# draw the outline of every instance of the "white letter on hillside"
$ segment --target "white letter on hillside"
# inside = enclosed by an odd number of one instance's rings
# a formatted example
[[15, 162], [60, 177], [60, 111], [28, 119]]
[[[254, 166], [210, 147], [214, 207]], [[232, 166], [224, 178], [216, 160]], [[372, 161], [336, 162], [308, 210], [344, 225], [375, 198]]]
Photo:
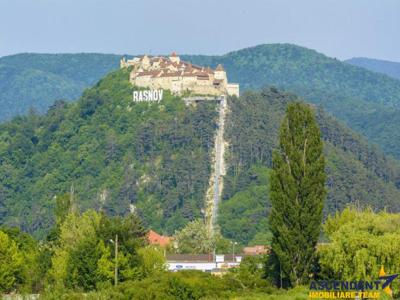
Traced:
[[162, 89], [158, 91], [159, 96], [158, 99], [159, 103], [163, 98], [163, 90]]

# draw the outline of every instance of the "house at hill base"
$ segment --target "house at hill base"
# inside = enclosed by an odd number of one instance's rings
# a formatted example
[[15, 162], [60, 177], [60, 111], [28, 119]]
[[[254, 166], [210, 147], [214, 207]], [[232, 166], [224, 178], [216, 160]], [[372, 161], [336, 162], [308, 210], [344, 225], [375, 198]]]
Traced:
[[123, 68], [131, 67], [130, 77], [130, 81], [134, 86], [155, 89], [168, 89], [174, 94], [181, 95], [187, 92], [196, 95], [208, 95], [212, 96], [231, 95], [239, 96], [239, 84], [228, 82], [227, 75], [222, 65], [218, 65], [215, 70], [208, 67], [198, 66], [181, 60], [174, 51], [169, 57], [157, 56], [150, 56], [146, 55], [130, 59], [122, 58], [120, 62], [120, 67]]
[[268, 254], [270, 251], [270, 247], [263, 245], [255, 245], [257, 246], [248, 247], [244, 247], [243, 249], [243, 253], [246, 255], [259, 255]]
[[158, 245], [162, 247], [166, 247], [171, 243], [172, 239], [172, 238], [168, 236], [164, 236], [160, 235], [154, 231], [152, 230], [151, 229], [148, 233], [147, 238], [150, 245]]

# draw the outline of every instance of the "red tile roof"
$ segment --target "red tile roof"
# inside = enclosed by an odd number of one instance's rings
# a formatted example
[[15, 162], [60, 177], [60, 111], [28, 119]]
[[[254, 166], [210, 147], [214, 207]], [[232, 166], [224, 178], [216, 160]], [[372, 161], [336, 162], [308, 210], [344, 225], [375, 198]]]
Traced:
[[[170, 59], [166, 57], [158, 56], [154, 57], [148, 56], [150, 58], [151, 64], [157, 63], [156, 69], [152, 69], [152, 66], [150, 66], [150, 70], [146, 71], [142, 70], [136, 73], [134, 77], [148, 76], [157, 77], [177, 77], [181, 76], [190, 77], [197, 77], [198, 80], [209, 80], [214, 73], [213, 69], [209, 67], [203, 67], [196, 65], [184, 61], [176, 62], [171, 61]], [[216, 69], [220, 71], [224, 70], [222, 65], [218, 65]], [[173, 52], [170, 57], [178, 56]], [[218, 85], [218, 80], [213, 83]], [[142, 60], [144, 56], [140, 58]]]
[[243, 248], [243, 252], [248, 255], [252, 255], [265, 254], [269, 253], [270, 249], [270, 247], [262, 245], [255, 245], [257, 246], [249, 247], [245, 247]]
[[147, 237], [148, 239], [149, 244], [154, 245], [158, 245], [162, 247], [168, 246], [171, 241], [172, 238], [171, 237], [159, 235], [159, 234], [152, 230], [150, 230]]
[[139, 71], [138, 76], [153, 76], [158, 74], [160, 72], [157, 70], [153, 70], [155, 71], [146, 71], [140, 72]]

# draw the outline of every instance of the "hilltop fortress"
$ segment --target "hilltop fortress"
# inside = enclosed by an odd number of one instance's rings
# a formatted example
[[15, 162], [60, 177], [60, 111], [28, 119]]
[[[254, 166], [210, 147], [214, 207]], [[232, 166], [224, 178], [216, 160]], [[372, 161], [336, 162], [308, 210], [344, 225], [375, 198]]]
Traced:
[[222, 65], [218, 65], [214, 71], [209, 67], [205, 67], [194, 65], [188, 62], [183, 61], [173, 52], [169, 57], [161, 57], [163, 56], [151, 57], [146, 55], [128, 60], [122, 58], [120, 62], [120, 68], [131, 68], [130, 77], [130, 82], [134, 85], [140, 87], [148, 88], [150, 90], [138, 91], [133, 91], [133, 101], [138, 102], [161, 101], [164, 88], [170, 90], [173, 94], [187, 96], [183, 98], [186, 104], [195, 103], [202, 101], [216, 101], [219, 113], [218, 124], [214, 138], [213, 165], [209, 180], [209, 185], [205, 197], [205, 219], [209, 232], [214, 233], [217, 217], [218, 206], [222, 194], [224, 174], [226, 176], [226, 170], [224, 158], [226, 141], [224, 139], [225, 122], [228, 106], [225, 96], [239, 96], [239, 84], [228, 83], [227, 75]]
[[181, 95], [187, 92], [197, 95], [209, 95], [213, 96], [230, 95], [234, 95], [239, 96], [239, 84], [232, 83], [228, 83], [227, 76], [224, 68], [220, 65], [214, 70], [209, 67], [202, 67], [183, 61], [174, 52], [168, 57], [161, 56], [153, 57], [145, 55], [140, 57], [136, 57], [130, 60], [121, 59], [120, 64], [120, 68], [133, 67], [130, 76], [130, 82], [134, 85], [140, 87], [145, 87], [153, 89], [169, 89], [173, 94]]

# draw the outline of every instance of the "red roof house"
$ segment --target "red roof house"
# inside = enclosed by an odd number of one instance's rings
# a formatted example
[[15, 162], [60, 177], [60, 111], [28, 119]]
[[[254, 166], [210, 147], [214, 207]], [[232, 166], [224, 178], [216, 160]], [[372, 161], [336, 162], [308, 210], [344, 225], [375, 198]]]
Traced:
[[159, 234], [152, 230], [150, 230], [147, 237], [150, 245], [158, 245], [162, 247], [165, 247], [169, 245], [171, 241], [172, 238], [171, 237], [159, 235]]
[[255, 245], [257, 246], [249, 247], [244, 247], [243, 250], [244, 254], [247, 255], [256, 255], [265, 254], [269, 253], [270, 248], [263, 245]]

